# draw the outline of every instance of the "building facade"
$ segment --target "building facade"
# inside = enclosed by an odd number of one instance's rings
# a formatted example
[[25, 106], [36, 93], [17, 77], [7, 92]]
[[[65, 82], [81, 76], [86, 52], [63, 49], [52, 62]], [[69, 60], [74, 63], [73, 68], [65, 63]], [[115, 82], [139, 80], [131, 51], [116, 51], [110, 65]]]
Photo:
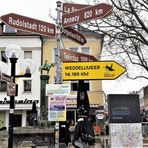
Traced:
[[[16, 82], [18, 85], [18, 96], [15, 97], [15, 115], [14, 119], [18, 119], [14, 122], [16, 127], [20, 126], [24, 127], [28, 125], [28, 118], [32, 108], [32, 104], [35, 100], [38, 110], [38, 114], [40, 117], [40, 106], [41, 92], [41, 88], [40, 75], [46, 72], [40, 73], [39, 68], [46, 60], [50, 63], [55, 63], [55, 67], [51, 68], [49, 74], [50, 78], [49, 80], [49, 84], [54, 84], [56, 75], [56, 54], [55, 56], [57, 46], [57, 42], [56, 38], [52, 38], [42, 37], [37, 35], [16, 30], [10, 28], [4, 24], [1, 24], [0, 45], [0, 54], [1, 60], [7, 65], [8, 69], [6, 74], [10, 75], [10, 64], [9, 59], [6, 58], [5, 53], [5, 49], [8, 45], [12, 44], [16, 44], [20, 46], [22, 50], [21, 57], [18, 59], [16, 67], [16, 74], [22, 74], [21, 69], [19, 66], [22, 60], [26, 58], [30, 58], [34, 60], [36, 64], [36, 69], [31, 78], [16, 78]], [[88, 54], [92, 55], [99, 61], [102, 50], [103, 40], [104, 36], [100, 34], [94, 33], [87, 29], [83, 28], [79, 28], [86, 39], [87, 43], [82, 46], [75, 42], [64, 36], [61, 37], [61, 48], [66, 50]], [[102, 89], [102, 80], [88, 80], [84, 81], [87, 89], [89, 100], [91, 111], [90, 109], [90, 114], [95, 115], [99, 114], [104, 112], [104, 103], [105, 97], [104, 93]], [[75, 126], [77, 119], [77, 115], [76, 111], [77, 103], [77, 83], [78, 83], [77, 79], [74, 81], [63, 81], [63, 83], [68, 83], [71, 87], [70, 96], [67, 96], [67, 116], [71, 121], [71, 126]], [[10, 102], [9, 96], [7, 96], [6, 88], [7, 86], [6, 82], [0, 81], [0, 127], [4, 126], [8, 127], [9, 121], [9, 100]]]
[[[61, 41], [61, 48], [64, 49], [71, 51], [78, 52], [86, 54], [93, 55], [98, 61], [100, 60], [100, 56], [102, 51], [102, 47], [103, 41], [104, 36], [101, 34], [94, 33], [89, 30], [85, 28], [78, 28], [82, 30], [80, 31], [79, 29], [78, 31], [83, 34], [87, 41], [87, 43], [83, 45], [83, 46], [67, 38], [63, 35], [62, 34]], [[91, 108], [90, 113], [92, 114], [96, 113], [95, 114], [102, 112], [103, 114], [104, 110], [104, 101], [105, 97], [104, 93], [102, 89], [102, 81], [100, 80], [86, 80], [88, 81], [84, 81], [87, 89], [90, 105]], [[63, 81], [63, 83], [70, 83], [70, 87], [71, 91], [70, 92], [70, 96], [67, 96], [67, 117], [70, 118], [72, 127], [75, 124], [77, 120], [76, 108], [77, 104], [77, 83], [78, 83], [77, 79], [74, 81]], [[56, 54], [57, 42], [55, 38], [46, 38], [48, 39], [44, 40], [43, 47], [43, 61], [48, 61], [48, 63], [55, 63], [55, 66], [57, 62], [56, 58]], [[56, 71], [56, 65], [55, 67], [51, 69], [49, 75], [50, 75], [49, 84], [53, 84], [55, 83]]]
[[[39, 36], [31, 34], [13, 29], [9, 28], [9, 27], [2, 23], [1, 22], [0, 35], [0, 61], [4, 62], [6, 66], [6, 74], [9, 75], [11, 74], [11, 68], [9, 59], [7, 58], [5, 54], [5, 50], [7, 46], [12, 44], [16, 44], [20, 46], [22, 50], [21, 57], [17, 60], [16, 67], [16, 75], [18, 75], [23, 74], [20, 66], [23, 59], [31, 59], [35, 62], [35, 66], [36, 68], [34, 72], [31, 77], [32, 78], [24, 78], [26, 77], [20, 78], [16, 78], [15, 80], [18, 85], [18, 96], [15, 97], [15, 103], [14, 122], [14, 126], [19, 127], [23, 127], [28, 125], [28, 117], [32, 108], [32, 104], [35, 100], [38, 110], [40, 106], [40, 72], [38, 69], [41, 64], [41, 54], [42, 42]], [[7, 83], [2, 81], [0, 81], [0, 128], [4, 126], [8, 128], [9, 122], [9, 108], [10, 98], [7, 94]]]

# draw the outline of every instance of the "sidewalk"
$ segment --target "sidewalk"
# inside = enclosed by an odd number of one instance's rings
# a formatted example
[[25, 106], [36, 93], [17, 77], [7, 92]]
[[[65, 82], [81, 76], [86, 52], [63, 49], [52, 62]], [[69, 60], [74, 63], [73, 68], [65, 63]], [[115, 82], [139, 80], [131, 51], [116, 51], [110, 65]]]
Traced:
[[[95, 145], [93, 146], [88, 147], [90, 148], [102, 148], [101, 144], [99, 143], [95, 143]], [[75, 147], [71, 144], [70, 143], [68, 148], [73, 148]]]
[[[94, 146], [89, 146], [89, 148], [102, 148], [100, 141], [100, 136], [97, 136], [95, 137], [96, 141], [95, 139], [96, 142]], [[75, 147], [71, 144], [73, 143], [69, 143], [69, 147], [67, 148], [73, 148]]]
[[[3, 140], [3, 141], [0, 140], [0, 148], [8, 148], [8, 139], [7, 139], [8, 137], [5, 137]], [[96, 137], [96, 142], [94, 146], [91, 146], [89, 148], [102, 148], [101, 144], [99, 140], [100, 137]], [[68, 148], [74, 148], [74, 146], [72, 145], [72, 143], [69, 143], [69, 147]], [[54, 147], [50, 147], [50, 148], [54, 148]], [[27, 147], [26, 148], [29, 148], [29, 146]], [[16, 148], [15, 145], [14, 148]], [[45, 148], [42, 146], [42, 148]], [[22, 147], [22, 148], [25, 148], [25, 147]], [[30, 147], [31, 148], [31, 147]]]

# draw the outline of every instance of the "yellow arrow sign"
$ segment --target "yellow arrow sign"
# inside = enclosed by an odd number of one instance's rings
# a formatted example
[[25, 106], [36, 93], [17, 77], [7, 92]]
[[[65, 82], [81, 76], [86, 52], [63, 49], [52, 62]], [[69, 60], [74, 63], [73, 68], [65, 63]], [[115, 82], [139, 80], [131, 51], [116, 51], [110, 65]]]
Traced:
[[116, 62], [114, 61], [101, 61], [97, 62], [73, 62], [63, 63], [62, 68], [62, 74], [63, 80], [100, 80], [113, 80], [117, 78], [125, 72], [126, 70], [125, 68]]

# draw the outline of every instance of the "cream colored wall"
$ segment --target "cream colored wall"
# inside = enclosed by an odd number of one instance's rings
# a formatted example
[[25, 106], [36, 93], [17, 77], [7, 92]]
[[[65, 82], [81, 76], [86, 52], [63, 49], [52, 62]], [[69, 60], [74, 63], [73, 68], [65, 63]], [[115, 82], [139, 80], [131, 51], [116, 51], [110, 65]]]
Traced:
[[[92, 90], [88, 92], [89, 100], [90, 100], [90, 104], [97, 104], [102, 105], [104, 104], [103, 100], [102, 85], [102, 81], [98, 80], [92, 80], [90, 86], [90, 90]], [[94, 56], [98, 59], [99, 59], [100, 55], [99, 57], [101, 50], [100, 52], [101, 44], [101, 40], [98, 38], [93, 37], [95, 36], [87, 36], [86, 39], [87, 39], [87, 43], [83, 46], [86, 47], [90, 47], [90, 54]], [[53, 48], [56, 48], [56, 40], [54, 39], [49, 39], [44, 42], [43, 53], [43, 61], [48, 60], [48, 63], [51, 63], [52, 61], [53, 55], [52, 50], [53, 52]], [[62, 38], [62, 43], [63, 41], [64, 47], [65, 49], [69, 49], [71, 47], [81, 47], [80, 45], [66, 38]], [[52, 68], [50, 72], [50, 76], [55, 76], [55, 73], [56, 67], [54, 68]], [[53, 77], [50, 77], [49, 83], [53, 83]], [[71, 92], [71, 95], [76, 95], [76, 92]], [[67, 82], [62, 82], [65, 83], [69, 83]]]
[[148, 96], [145, 96], [144, 99], [144, 106], [148, 107]]

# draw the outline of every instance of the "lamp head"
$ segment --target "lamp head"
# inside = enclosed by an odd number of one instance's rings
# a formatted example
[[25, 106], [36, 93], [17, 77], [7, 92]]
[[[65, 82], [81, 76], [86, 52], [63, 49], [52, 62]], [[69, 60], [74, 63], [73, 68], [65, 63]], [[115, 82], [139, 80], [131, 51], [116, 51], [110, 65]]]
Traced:
[[27, 74], [32, 74], [35, 70], [36, 69], [36, 65], [34, 61], [31, 59], [24, 59], [20, 64], [21, 73], [22, 71], [23, 73], [29, 75]]
[[11, 44], [7, 46], [5, 50], [5, 55], [6, 53], [7, 58], [19, 58], [21, 54], [21, 49], [18, 45], [14, 44]]
[[31, 72], [29, 68], [27, 68], [25, 73], [24, 76], [27, 77], [31, 77]]

